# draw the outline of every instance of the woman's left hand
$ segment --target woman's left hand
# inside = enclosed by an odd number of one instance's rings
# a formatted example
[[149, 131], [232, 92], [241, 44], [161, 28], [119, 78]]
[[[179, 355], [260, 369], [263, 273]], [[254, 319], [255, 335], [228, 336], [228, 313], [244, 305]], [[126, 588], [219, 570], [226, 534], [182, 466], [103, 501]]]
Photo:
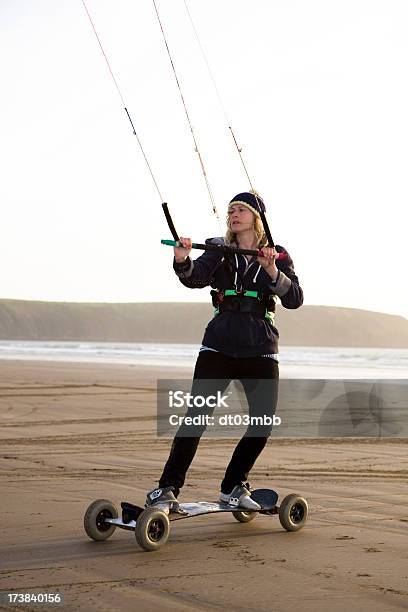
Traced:
[[276, 278], [278, 271], [275, 260], [278, 258], [278, 254], [275, 248], [263, 247], [262, 249], [263, 255], [257, 258], [258, 263], [267, 271], [269, 275]]

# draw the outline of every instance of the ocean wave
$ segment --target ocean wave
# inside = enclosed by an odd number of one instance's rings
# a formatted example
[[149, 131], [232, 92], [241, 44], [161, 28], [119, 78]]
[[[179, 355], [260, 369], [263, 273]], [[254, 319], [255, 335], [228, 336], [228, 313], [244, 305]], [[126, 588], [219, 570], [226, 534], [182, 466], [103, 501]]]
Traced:
[[[75, 361], [80, 360], [118, 362], [122, 360], [128, 361], [165, 364], [182, 362], [183, 363], [193, 364], [198, 354], [199, 345], [191, 344], [176, 344], [97, 342], [27, 341], [4, 341], [0, 342], [0, 358], [38, 359]], [[386, 349], [335, 347], [288, 347], [282, 346], [280, 352], [280, 360], [281, 364], [300, 366], [331, 366], [361, 368], [365, 367], [376, 368], [405, 369], [408, 373], [408, 349]]]

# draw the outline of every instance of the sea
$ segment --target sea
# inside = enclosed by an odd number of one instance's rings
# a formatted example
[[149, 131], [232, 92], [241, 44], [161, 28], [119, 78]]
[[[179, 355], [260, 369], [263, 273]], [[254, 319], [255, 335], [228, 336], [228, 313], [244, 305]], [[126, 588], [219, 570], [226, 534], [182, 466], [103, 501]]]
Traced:
[[[165, 368], [193, 368], [200, 346], [191, 344], [128, 343], [106, 342], [18, 341], [4, 341], [0, 342], [0, 359], [13, 360], [28, 360], [117, 364], [129, 364]], [[280, 346], [280, 376], [286, 378], [388, 378], [408, 379], [408, 349], [331, 347], [314, 347]]]

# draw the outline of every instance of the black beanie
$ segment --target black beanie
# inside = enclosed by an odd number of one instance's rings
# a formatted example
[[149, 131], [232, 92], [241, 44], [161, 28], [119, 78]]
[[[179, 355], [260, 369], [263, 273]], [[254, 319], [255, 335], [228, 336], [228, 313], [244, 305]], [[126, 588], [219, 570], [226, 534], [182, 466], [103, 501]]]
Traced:
[[264, 202], [260, 196], [255, 194], [251, 192], [244, 192], [236, 195], [229, 203], [229, 207], [234, 204], [243, 204], [248, 207], [258, 216], [261, 211], [265, 213], [266, 209]]

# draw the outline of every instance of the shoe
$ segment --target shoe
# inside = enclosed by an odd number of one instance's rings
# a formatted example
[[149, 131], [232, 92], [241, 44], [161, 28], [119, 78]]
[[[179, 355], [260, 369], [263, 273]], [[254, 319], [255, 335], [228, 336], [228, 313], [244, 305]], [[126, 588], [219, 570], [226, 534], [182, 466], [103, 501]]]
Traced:
[[174, 508], [178, 507], [178, 502], [173, 492], [175, 487], [169, 486], [170, 487], [158, 488], [154, 489], [147, 494], [147, 498], [146, 500], [145, 507], [160, 506], [164, 505], [169, 507], [170, 511]]
[[228, 505], [247, 509], [248, 510], [261, 510], [261, 506], [251, 498], [251, 492], [250, 488], [249, 483], [243, 484], [235, 486], [230, 494], [220, 493], [219, 501]]

